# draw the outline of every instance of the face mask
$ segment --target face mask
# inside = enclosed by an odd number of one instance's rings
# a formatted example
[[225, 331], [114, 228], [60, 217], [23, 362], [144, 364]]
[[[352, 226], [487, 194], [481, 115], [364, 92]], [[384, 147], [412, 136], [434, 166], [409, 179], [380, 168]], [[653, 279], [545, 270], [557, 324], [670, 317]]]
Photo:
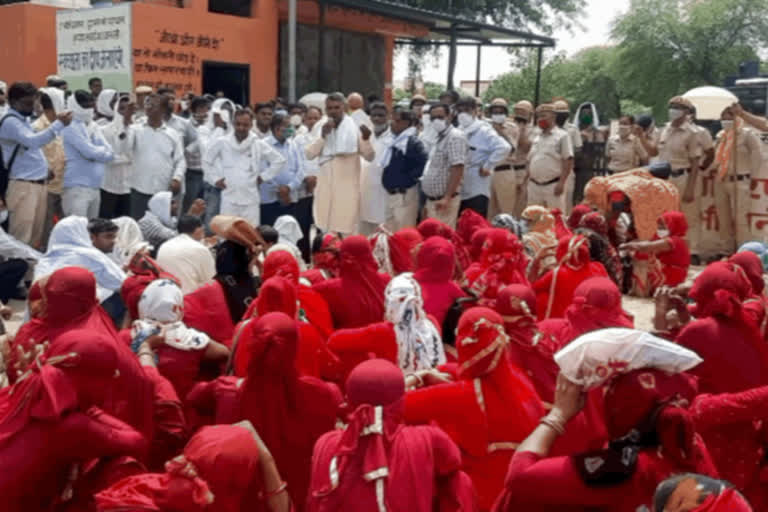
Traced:
[[290, 117], [290, 124], [296, 127], [300, 126], [302, 123], [302, 119], [300, 115], [296, 114]]
[[83, 109], [78, 112], [74, 112], [73, 115], [74, 119], [76, 119], [84, 123], [89, 123], [93, 120], [94, 114], [94, 110], [92, 107], [87, 109]]
[[459, 126], [463, 128], [467, 128], [474, 122], [474, 118], [471, 114], [464, 112], [459, 113], [457, 118]]
[[33, 110], [25, 111], [27, 110], [21, 111], [23, 110], [18, 110], [19, 114], [26, 118], [32, 116], [34, 112]]
[[176, 229], [177, 227], [178, 221], [178, 217], [174, 216], [172, 216], [170, 220], [170, 226], [168, 226], [172, 229]]
[[658, 229], [657, 232], [657, 237], [661, 239], [669, 237], [670, 233], [668, 229]]
[[524, 117], [516, 116], [514, 119], [515, 123], [526, 124], [528, 123], [528, 119]]
[[6, 209], [2, 209], [4, 210], [0, 210], [0, 224], [4, 223], [8, 218], [8, 210]]
[[291, 126], [286, 128], [285, 128], [283, 132], [286, 138], [290, 138], [294, 136], [295, 134], [295, 129]]
[[491, 117], [493, 123], [496, 124], [504, 124], [507, 118], [507, 116], [503, 114], [493, 114]]
[[722, 120], [721, 123], [722, 129], [728, 131], [726, 130], [730, 130], [733, 128], [734, 122], [733, 120]]
[[620, 127], [619, 125], [618, 133], [622, 136], [626, 136], [630, 134], [631, 128], [630, 126], [625, 125], [621, 125]]
[[447, 125], [445, 120], [443, 119], [436, 119], [431, 121], [431, 125], [434, 130], [439, 133], [443, 132], [446, 128]]
[[386, 123], [374, 123], [373, 125], [375, 134], [376, 133], [380, 133], [384, 132], [387, 128], [388, 127], [388, 123], [384, 122]]
[[580, 118], [580, 121], [582, 125], [592, 125], [593, 122], [593, 118], [591, 114], [582, 114]]
[[538, 121], [538, 126], [543, 130], [550, 128], [550, 121], [546, 119], [541, 119], [539, 120]]
[[569, 117], [569, 113], [565, 112], [559, 112], [557, 113], [556, 114], [556, 124], [559, 126], [563, 126], [568, 119]]
[[184, 111], [188, 110], [189, 104], [189, 102], [185, 100], [181, 100], [180, 103], [180, 107], [182, 111]]
[[680, 109], [674, 108], [670, 108], [668, 111], [668, 116], [671, 121], [674, 121], [680, 118], [684, 115], [684, 112]]
[[430, 117], [429, 113], [423, 113], [421, 117], [421, 122], [423, 127], [427, 127], [430, 123]]

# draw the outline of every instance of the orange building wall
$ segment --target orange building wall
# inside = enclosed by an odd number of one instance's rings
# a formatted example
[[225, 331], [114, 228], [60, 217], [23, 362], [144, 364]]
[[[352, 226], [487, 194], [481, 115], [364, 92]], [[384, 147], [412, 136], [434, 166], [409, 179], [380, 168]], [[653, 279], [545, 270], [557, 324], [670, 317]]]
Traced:
[[10, 84], [15, 81], [30, 81], [37, 84], [43, 84], [46, 76], [56, 72], [57, 67], [56, 56], [55, 16], [56, 9], [52, 7], [25, 3], [0, 6], [0, 79]]

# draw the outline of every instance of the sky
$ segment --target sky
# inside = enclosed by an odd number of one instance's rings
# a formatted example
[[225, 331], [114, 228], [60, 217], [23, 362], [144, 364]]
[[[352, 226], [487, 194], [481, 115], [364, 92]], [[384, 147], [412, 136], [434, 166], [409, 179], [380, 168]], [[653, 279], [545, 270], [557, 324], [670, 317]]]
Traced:
[[[557, 31], [552, 35], [556, 40], [556, 51], [565, 51], [568, 55], [572, 55], [582, 49], [610, 43], [610, 25], [615, 16], [628, 10], [630, 0], [587, 0], [584, 15], [580, 19], [580, 27], [576, 26], [569, 32], [565, 30]], [[482, 49], [481, 68], [481, 80], [488, 80], [513, 69], [509, 65], [510, 58], [503, 47], [486, 47]], [[463, 80], [475, 81], [476, 47], [460, 47], [458, 49], [457, 65], [454, 80], [457, 85]], [[440, 61], [429, 60], [421, 72], [426, 81], [445, 83], [447, 78], [448, 50], [443, 49]], [[407, 61], [406, 52], [401, 52], [395, 60], [394, 81], [403, 80], [407, 75]]]

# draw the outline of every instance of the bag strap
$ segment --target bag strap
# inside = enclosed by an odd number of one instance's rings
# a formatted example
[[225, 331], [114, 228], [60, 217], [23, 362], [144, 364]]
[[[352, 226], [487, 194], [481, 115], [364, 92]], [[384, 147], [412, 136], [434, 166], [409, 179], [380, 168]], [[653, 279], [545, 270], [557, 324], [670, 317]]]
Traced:
[[[5, 170], [9, 175], [14, 162], [22, 145], [20, 143], [15, 146], [7, 165], [4, 164], [4, 158], [2, 152], [2, 147], [0, 147], [0, 167], [4, 167]], [[7, 118], [14, 118], [19, 119], [22, 123], [25, 120], [19, 116], [12, 113], [8, 113], [1, 118], [0, 119], [0, 129]]]

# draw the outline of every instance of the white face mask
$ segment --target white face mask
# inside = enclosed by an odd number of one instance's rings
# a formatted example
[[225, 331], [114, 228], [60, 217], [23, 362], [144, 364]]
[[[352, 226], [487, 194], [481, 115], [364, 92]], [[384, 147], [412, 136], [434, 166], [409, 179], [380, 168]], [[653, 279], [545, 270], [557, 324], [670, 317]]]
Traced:
[[684, 114], [683, 110], [675, 108], [670, 108], [668, 112], [668, 116], [671, 121], [674, 121], [682, 117]]
[[733, 128], [734, 122], [733, 120], [722, 120], [721, 123], [722, 129], [728, 131], [726, 130], [730, 130]]
[[94, 115], [94, 108], [89, 108], [87, 109], [79, 109], [79, 111], [73, 111], [73, 117], [78, 120], [86, 124], [90, 123], [93, 119]]
[[421, 117], [421, 123], [423, 127], [427, 127], [430, 123], [430, 114], [428, 113], [423, 113]]
[[185, 111], [187, 110], [189, 106], [189, 102], [185, 100], [182, 100], [181, 99], [180, 104], [181, 111]]
[[446, 128], [447, 125], [445, 120], [443, 119], [436, 119], [431, 121], [431, 125], [434, 130], [439, 133], [443, 132]]
[[463, 112], [458, 114], [457, 120], [460, 127], [465, 128], [469, 127], [474, 121], [473, 115]]
[[8, 210], [6, 209], [2, 209], [4, 210], [0, 210], [0, 224], [4, 223], [8, 218]]
[[296, 127], [300, 126], [302, 123], [302, 119], [300, 115], [296, 114], [295, 114], [290, 117], [290, 124]]
[[493, 114], [491, 117], [493, 123], [496, 124], [504, 124], [507, 118], [507, 116], [503, 114]]
[[621, 136], [625, 136], [629, 135], [631, 131], [631, 127], [626, 125], [620, 125], [618, 131], [619, 135]]
[[658, 229], [657, 232], [657, 237], [661, 239], [669, 237], [670, 233], [668, 229]]

